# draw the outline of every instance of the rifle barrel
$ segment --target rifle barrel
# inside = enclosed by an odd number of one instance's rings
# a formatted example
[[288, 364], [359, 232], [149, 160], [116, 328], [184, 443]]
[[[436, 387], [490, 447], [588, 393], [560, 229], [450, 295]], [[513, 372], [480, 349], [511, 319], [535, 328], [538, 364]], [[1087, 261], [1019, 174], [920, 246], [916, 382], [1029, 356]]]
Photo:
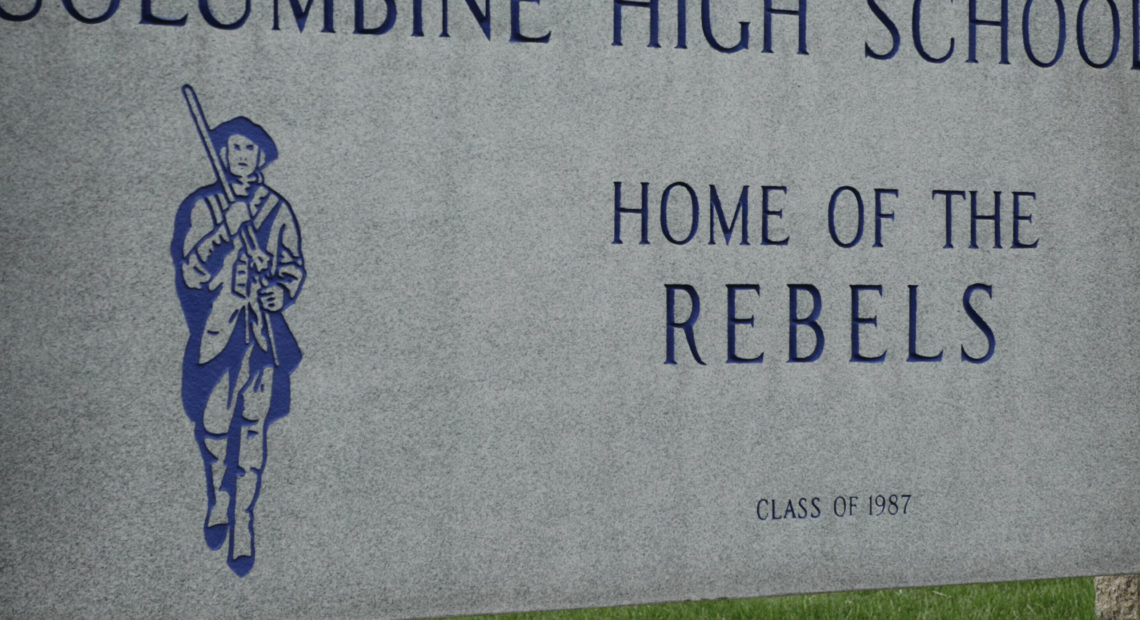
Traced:
[[222, 167], [218, 154], [213, 147], [209, 134], [209, 128], [201, 105], [193, 88], [187, 83], [181, 88], [192, 118], [217, 180], [230, 204], [236, 202], [236, 197], [232, 188], [226, 180], [226, 176]]

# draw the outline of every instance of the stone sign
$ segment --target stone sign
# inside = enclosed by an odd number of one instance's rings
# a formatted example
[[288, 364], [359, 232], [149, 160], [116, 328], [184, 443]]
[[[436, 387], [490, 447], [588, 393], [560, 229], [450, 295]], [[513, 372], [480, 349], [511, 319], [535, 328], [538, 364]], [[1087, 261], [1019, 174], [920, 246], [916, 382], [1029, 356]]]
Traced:
[[1139, 572], [1140, 222], [1140, 9], [1136, 0], [865, 0], [0, 0], [0, 462], [3, 478], [0, 608], [7, 615], [420, 616]]

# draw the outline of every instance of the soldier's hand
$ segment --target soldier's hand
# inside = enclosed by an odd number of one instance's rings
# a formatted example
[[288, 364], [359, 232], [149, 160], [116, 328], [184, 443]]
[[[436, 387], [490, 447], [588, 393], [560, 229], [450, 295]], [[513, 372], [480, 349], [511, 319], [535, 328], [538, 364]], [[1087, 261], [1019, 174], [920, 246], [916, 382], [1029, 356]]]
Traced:
[[231, 204], [227, 209], [225, 213], [225, 219], [227, 228], [231, 236], [236, 236], [241, 225], [249, 220], [249, 207], [244, 201], [238, 201]]
[[275, 312], [279, 311], [283, 308], [285, 299], [285, 291], [283, 287], [279, 285], [270, 285], [260, 289], [258, 294], [261, 307], [265, 310], [271, 312]]
[[270, 258], [265, 253], [258, 250], [253, 250], [249, 251], [250, 257], [253, 262], [255, 271], [259, 273], [264, 272], [270, 266]]

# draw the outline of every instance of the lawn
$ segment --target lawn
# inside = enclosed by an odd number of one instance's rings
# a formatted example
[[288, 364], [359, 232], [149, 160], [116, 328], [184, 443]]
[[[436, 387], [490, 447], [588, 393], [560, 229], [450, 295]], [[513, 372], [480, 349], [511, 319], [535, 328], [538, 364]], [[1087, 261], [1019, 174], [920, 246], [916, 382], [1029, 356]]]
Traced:
[[724, 619], [860, 619], [864, 618], [949, 619], [973, 618], [980, 619], [1050, 618], [1067, 619], [1095, 618], [1094, 603], [1094, 587], [1092, 578], [900, 589], [859, 592], [632, 606], [612, 608], [470, 617], [485, 620], [575, 620]]

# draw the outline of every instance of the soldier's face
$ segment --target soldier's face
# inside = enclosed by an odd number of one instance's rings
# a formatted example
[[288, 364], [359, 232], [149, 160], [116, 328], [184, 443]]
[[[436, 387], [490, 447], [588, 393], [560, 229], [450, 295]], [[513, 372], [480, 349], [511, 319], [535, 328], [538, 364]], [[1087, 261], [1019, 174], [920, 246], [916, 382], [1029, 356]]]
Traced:
[[227, 151], [228, 165], [230, 172], [239, 177], [244, 177], [252, 175], [256, 172], [260, 155], [259, 147], [243, 135], [234, 135], [229, 137], [227, 144]]

